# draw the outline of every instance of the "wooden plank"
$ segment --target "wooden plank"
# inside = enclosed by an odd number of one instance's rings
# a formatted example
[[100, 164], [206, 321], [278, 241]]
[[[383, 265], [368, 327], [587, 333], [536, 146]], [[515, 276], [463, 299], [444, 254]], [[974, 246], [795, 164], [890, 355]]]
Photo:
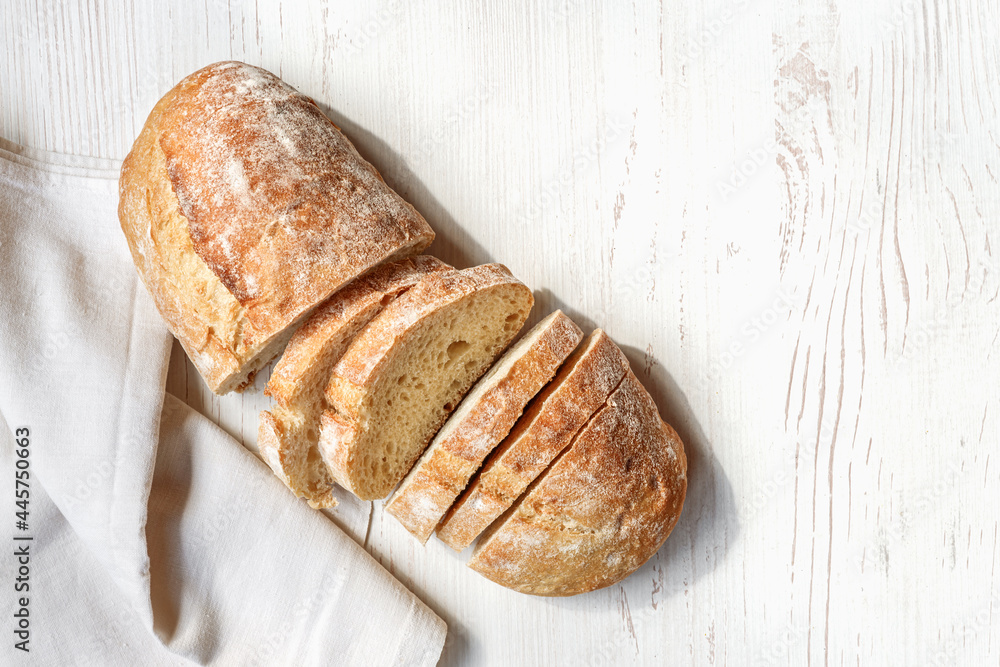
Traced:
[[[618, 586], [567, 601], [530, 598], [501, 589], [464, 568], [464, 559], [434, 540], [423, 548], [375, 505], [346, 500], [335, 519], [448, 621], [451, 631], [442, 664], [994, 664], [1000, 644], [997, 532], [998, 466], [989, 464], [1000, 430], [1000, 261], [995, 253], [998, 213], [1000, 61], [996, 2], [762, 3], [747, 0], [621, 5], [575, 0], [528, 8], [466, 1], [419, 7], [396, 0], [355, 2], [49, 3], [15, 0], [0, 5], [0, 135], [32, 147], [122, 158], [154, 102], [180, 77], [209, 62], [236, 58], [272, 69], [319, 102], [393, 185], [425, 215], [440, 235], [432, 251], [459, 266], [501, 260], [537, 292], [536, 320], [560, 306], [587, 329], [602, 326], [624, 347], [636, 371], [688, 445], [691, 485], [683, 519], [665, 547], [636, 574]], [[177, 347], [167, 386], [253, 450], [266, 370], [247, 394], [213, 397]]]
[[773, 517], [793, 526], [774, 546], [789, 555], [786, 586], [792, 600], [787, 621], [800, 631], [787, 650], [794, 664], [882, 663], [901, 653], [908, 664], [981, 664], [996, 653], [997, 625], [977, 623], [975, 613], [995, 607], [996, 513], [972, 509], [999, 506], [994, 472], [989, 474], [990, 429], [996, 439], [996, 392], [971, 389], [995, 383], [998, 268], [989, 236], [997, 234], [995, 108], [997, 49], [977, 37], [991, 13], [963, 2], [944, 7], [907, 3], [894, 7], [868, 6], [837, 14], [789, 4], [775, 15], [776, 96], [784, 193], [782, 272], [802, 276], [808, 289], [796, 326], [792, 359], [777, 367], [789, 369], [784, 428], [791, 441], [779, 451], [783, 460], [795, 459], [791, 483], [781, 494], [787, 510]]

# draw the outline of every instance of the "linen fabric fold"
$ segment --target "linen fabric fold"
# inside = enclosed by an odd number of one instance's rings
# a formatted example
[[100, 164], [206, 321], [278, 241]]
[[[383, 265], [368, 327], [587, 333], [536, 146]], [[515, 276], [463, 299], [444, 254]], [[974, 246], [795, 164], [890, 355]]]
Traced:
[[[172, 339], [135, 272], [116, 218], [118, 164], [114, 161], [39, 153], [2, 142], [0, 148], [0, 487], [11, 508], [0, 536], [7, 545], [27, 543], [30, 553], [28, 602], [31, 662], [39, 664], [435, 664], [447, 632], [443, 622], [328, 519], [292, 497], [264, 465], [209, 420], [164, 391]], [[28, 483], [27, 527], [16, 526], [14, 498]], [[9, 620], [22, 607], [13, 590], [0, 598], [0, 615]], [[27, 480], [14, 480], [18, 465], [29, 472]], [[0, 653], [20, 653], [9, 641]]]

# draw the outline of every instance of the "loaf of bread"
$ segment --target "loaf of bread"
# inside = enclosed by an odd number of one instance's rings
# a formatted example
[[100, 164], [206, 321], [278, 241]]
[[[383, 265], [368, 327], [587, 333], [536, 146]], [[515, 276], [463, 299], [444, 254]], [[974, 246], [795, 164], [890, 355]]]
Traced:
[[331, 407], [322, 416], [319, 449], [335, 480], [363, 500], [383, 499], [403, 478], [465, 394], [519, 332], [533, 304], [532, 293], [500, 264], [490, 264], [459, 271], [434, 272], [384, 308], [355, 340], [334, 368], [325, 396]]
[[333, 506], [333, 479], [317, 448], [321, 414], [326, 406], [324, 392], [333, 367], [357, 335], [386, 305], [429, 273], [451, 269], [448, 265], [435, 258], [425, 255], [384, 264], [338, 291], [311, 315], [292, 337], [272, 372], [265, 390], [278, 404], [273, 410], [260, 412], [258, 451], [278, 477], [299, 497], [304, 497], [314, 509]]
[[264, 70], [234, 61], [207, 66], [183, 79], [156, 104], [121, 168], [119, 218], [140, 276], [173, 334], [177, 337], [212, 391], [220, 394], [246, 387], [256, 372], [283, 348], [298, 321], [343, 285], [381, 263], [419, 253], [432, 242], [434, 234], [423, 218], [388, 186], [314, 102]]
[[463, 494], [453, 505], [437, 530], [438, 537], [456, 551], [461, 551], [470, 545], [480, 533], [512, 505], [530, 484], [570, 443], [573, 438], [618, 385], [629, 368], [628, 360], [614, 342], [602, 330], [598, 329], [589, 335], [563, 366], [556, 377], [538, 396], [495, 451]]
[[425, 542], [486, 457], [511, 429], [526, 405], [551, 379], [582, 338], [582, 330], [558, 309], [524, 335], [477, 383], [437, 434], [431, 444], [410, 471], [386, 505], [386, 511], [393, 515], [421, 542]]
[[611, 585], [637, 569], [660, 547], [678, 520], [687, 486], [687, 465], [682, 443], [630, 369], [622, 351], [599, 329], [581, 343], [582, 331], [559, 311], [545, 319], [490, 368], [519, 333], [533, 305], [532, 292], [499, 263], [458, 270], [421, 253], [435, 237], [425, 220], [389, 187], [313, 102], [263, 69], [225, 61], [203, 68], [180, 81], [154, 108], [121, 168], [119, 219], [138, 271], [160, 312], [213, 392], [240, 390], [288, 344], [265, 389], [277, 405], [260, 413], [259, 452], [280, 479], [314, 508], [333, 507], [335, 482], [365, 500], [384, 498], [399, 485], [387, 509], [423, 542], [434, 532], [456, 551], [479, 539], [468, 566], [503, 586], [534, 595], [572, 595]]
[[654, 402], [630, 370], [616, 389], [569, 446], [532, 485], [525, 496], [505, 515], [482, 535], [467, 565], [500, 585], [525, 593], [547, 596], [575, 595], [608, 586], [625, 578], [649, 559], [660, 547], [678, 521], [686, 490], [686, 459], [681, 441], [673, 429], [661, 420]]

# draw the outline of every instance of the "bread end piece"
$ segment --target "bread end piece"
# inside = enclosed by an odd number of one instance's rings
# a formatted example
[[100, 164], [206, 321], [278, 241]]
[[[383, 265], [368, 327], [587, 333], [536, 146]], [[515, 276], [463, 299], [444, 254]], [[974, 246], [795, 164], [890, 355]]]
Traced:
[[392, 191], [315, 104], [270, 73], [243, 63], [223, 62], [206, 67], [184, 78], [156, 104], [121, 168], [119, 218], [138, 273], [168, 326], [214, 393], [223, 394], [249, 386], [255, 374], [281, 351], [296, 325], [335, 290], [377, 264], [418, 253], [432, 242], [434, 233], [419, 214]]
[[543, 596], [568, 596], [599, 589], [620, 581], [644, 564], [662, 545], [679, 519], [687, 486], [687, 464], [682, 443], [674, 430], [662, 421], [649, 394], [630, 370], [618, 388], [544, 475], [538, 478], [525, 496], [481, 537], [468, 565], [491, 580], [519, 592]]

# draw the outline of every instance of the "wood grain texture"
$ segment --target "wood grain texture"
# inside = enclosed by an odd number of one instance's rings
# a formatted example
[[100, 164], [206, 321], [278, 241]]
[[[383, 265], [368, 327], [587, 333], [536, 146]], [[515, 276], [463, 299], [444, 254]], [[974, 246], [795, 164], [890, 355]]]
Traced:
[[[998, 6], [995, 0], [633, 2], [621, 4], [566, 0], [531, 9], [507, 3], [287, 2], [102, 3], [14, 0], [0, 4], [0, 135], [30, 147], [122, 158], [154, 102], [181, 77], [210, 62], [236, 57], [272, 70], [318, 101], [392, 186], [417, 207], [440, 235], [431, 251], [459, 267], [500, 260], [536, 291], [538, 318], [559, 307], [588, 330], [599, 325], [622, 345], [635, 371], [687, 444], [691, 486], [677, 530], [652, 560], [620, 585], [577, 598], [544, 601], [504, 590], [465, 569], [464, 559], [433, 539], [423, 548], [376, 505], [344, 501], [335, 519], [447, 620], [451, 631], [442, 664], [987, 665], [1000, 661], [1000, 581], [996, 579], [1000, 464], [991, 460], [1000, 436], [1000, 260], [997, 255], [1000, 161]], [[266, 372], [244, 396], [214, 397], [182, 356], [175, 354], [167, 387], [253, 449]]]

